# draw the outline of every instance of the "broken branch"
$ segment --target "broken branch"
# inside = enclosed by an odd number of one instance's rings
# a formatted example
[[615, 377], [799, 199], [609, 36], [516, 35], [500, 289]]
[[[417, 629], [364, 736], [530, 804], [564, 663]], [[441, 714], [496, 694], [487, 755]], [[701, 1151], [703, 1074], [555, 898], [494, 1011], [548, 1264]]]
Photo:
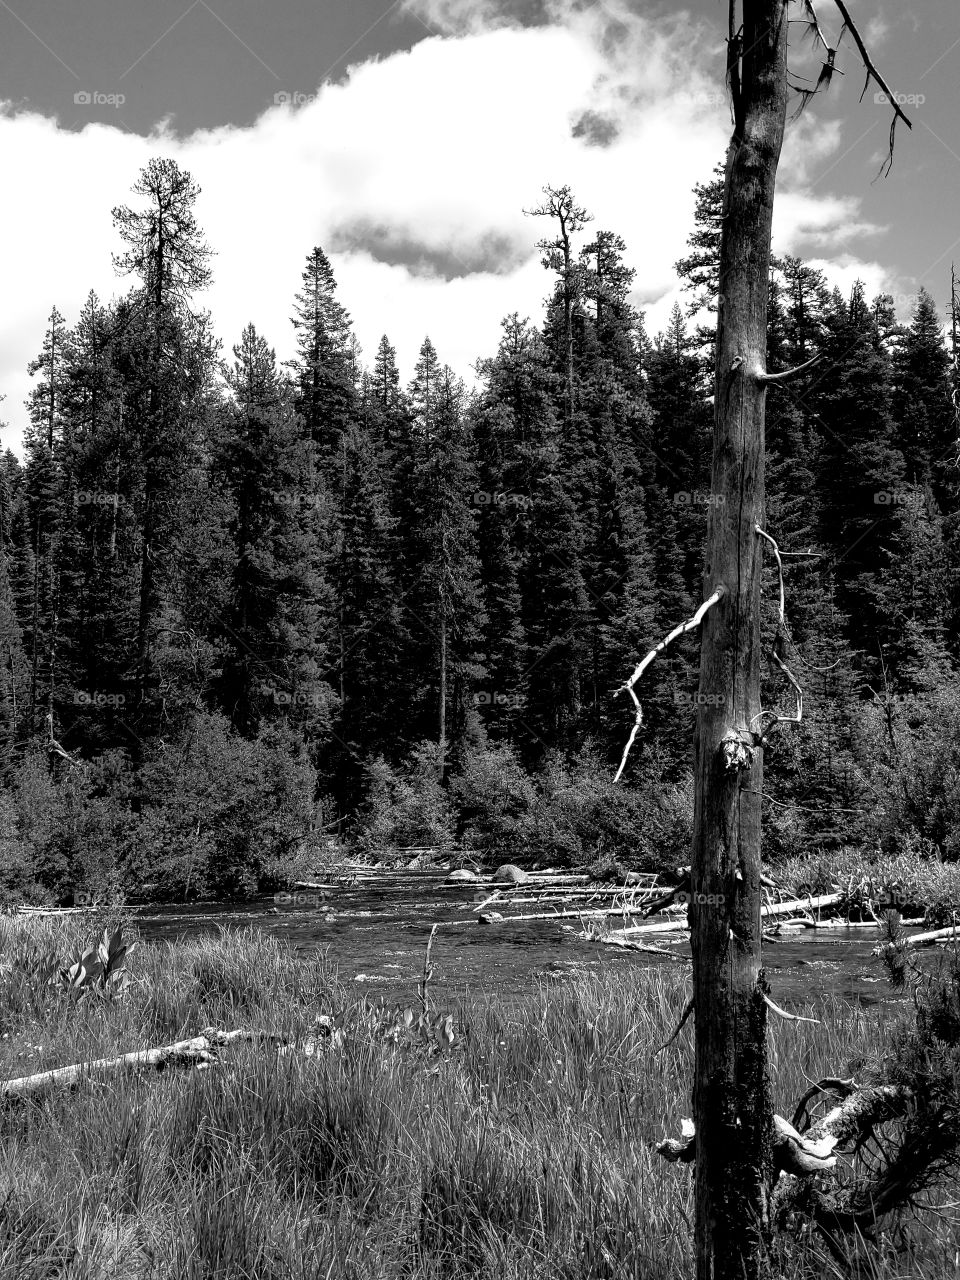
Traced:
[[908, 129], [912, 129], [912, 123], [900, 107], [893, 92], [875, 66], [868, 52], [856, 25], [850, 15], [844, 0], [834, 0], [843, 20], [845, 28], [849, 30], [855, 42], [866, 72], [866, 77], [860, 99], [862, 101], [872, 78], [879, 85], [894, 113], [890, 128], [888, 152], [887, 158], [880, 170], [880, 174], [889, 173], [892, 166], [895, 137], [895, 130], [898, 119], [902, 119]]
[[721, 583], [708, 599], [703, 602], [692, 617], [672, 630], [666, 637], [650, 650], [637, 667], [631, 677], [618, 691], [628, 692], [635, 705], [635, 720], [618, 769], [613, 781], [618, 782], [623, 773], [631, 747], [642, 724], [642, 710], [641, 705], [634, 691], [634, 686], [650, 663], [678, 637], [698, 626], [709, 609], [719, 601], [724, 594], [725, 589]]
[[764, 994], [764, 1002], [772, 1011], [782, 1018], [789, 1021], [801, 1021], [813, 1023], [819, 1025], [821, 1020], [815, 1018], [798, 1015], [790, 1013], [782, 1008], [772, 1001], [768, 995]]
[[823, 358], [822, 354], [818, 354], [799, 366], [789, 369], [774, 373], [762, 373], [757, 375], [757, 381], [760, 385], [767, 386], [787, 383], [820, 362]]

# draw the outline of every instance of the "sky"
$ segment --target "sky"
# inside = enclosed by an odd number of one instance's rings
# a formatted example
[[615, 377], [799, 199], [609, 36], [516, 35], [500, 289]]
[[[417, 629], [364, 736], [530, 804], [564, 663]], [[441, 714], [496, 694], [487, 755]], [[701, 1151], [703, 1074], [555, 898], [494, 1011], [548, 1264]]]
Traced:
[[[0, 0], [0, 152], [5, 188], [0, 207], [0, 447], [20, 447], [31, 380], [25, 369], [38, 352], [53, 304], [73, 323], [91, 288], [106, 302], [130, 286], [111, 266], [120, 243], [110, 216], [113, 206], [137, 202], [130, 189], [150, 156], [172, 156], [201, 186], [196, 215], [216, 255], [213, 285], [195, 301], [210, 310], [226, 357], [251, 319], [283, 360], [293, 355], [292, 304], [306, 256], [315, 244], [327, 251], [367, 362], [386, 332], [407, 379], [427, 333], [443, 359], [469, 381], [475, 361], [496, 351], [502, 318], [513, 311], [539, 319], [550, 283], [535, 245], [546, 226], [523, 212], [537, 205], [544, 185], [570, 184], [600, 228], [620, 233], [636, 273], [634, 300], [656, 334], [679, 295], [673, 267], [693, 226], [693, 184], [708, 180], [730, 137], [730, 120], [722, 83], [726, 0], [693, 0], [685, 7], [653, 0], [166, 0]], [[847, 36], [837, 57], [844, 74], [788, 127], [775, 206], [774, 249], [816, 263], [844, 290], [861, 277], [870, 292], [888, 291], [905, 318], [923, 284], [946, 309], [951, 262], [960, 252], [960, 7], [955, 0], [925, 0], [913, 10], [890, 0], [853, 0], [851, 7], [879, 68], [914, 124], [898, 130], [893, 171], [879, 180], [891, 115], [872, 85], [859, 102], [863, 78], [855, 48]], [[791, 26], [791, 66], [797, 76], [817, 76], [818, 62], [799, 22]], [[817, 7], [827, 35], [840, 29], [832, 0]]]

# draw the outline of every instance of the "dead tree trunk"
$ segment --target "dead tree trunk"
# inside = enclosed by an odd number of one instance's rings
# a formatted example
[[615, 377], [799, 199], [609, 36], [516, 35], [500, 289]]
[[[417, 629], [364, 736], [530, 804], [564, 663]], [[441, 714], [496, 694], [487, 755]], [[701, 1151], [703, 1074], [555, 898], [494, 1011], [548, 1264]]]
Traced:
[[724, 587], [721, 598], [703, 621], [698, 724], [695, 743], [696, 787], [691, 916], [696, 1037], [694, 1112], [697, 1140], [695, 1235], [697, 1280], [745, 1280], [758, 1275], [769, 1225], [768, 1192], [772, 1170], [773, 1114], [767, 1077], [765, 984], [761, 969], [760, 807], [762, 784], [762, 750], [757, 732], [760, 709], [760, 592], [762, 545], [756, 530], [764, 525], [764, 386], [769, 262], [774, 191], [786, 115], [787, 0], [742, 0], [743, 28], [737, 33], [732, 15], [728, 61], [735, 125], [727, 155], [716, 354], [715, 421], [704, 596]]

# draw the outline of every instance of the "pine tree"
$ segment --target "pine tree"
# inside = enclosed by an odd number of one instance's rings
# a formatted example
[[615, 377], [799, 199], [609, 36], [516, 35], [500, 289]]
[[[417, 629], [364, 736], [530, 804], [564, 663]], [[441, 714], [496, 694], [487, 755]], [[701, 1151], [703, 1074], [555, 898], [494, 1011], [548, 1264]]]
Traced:
[[330, 609], [324, 574], [323, 528], [329, 517], [309, 475], [309, 450], [285, 380], [277, 371], [274, 353], [250, 323], [234, 351], [234, 363], [224, 374], [235, 401], [218, 464], [234, 503], [230, 529], [235, 551], [229, 602], [222, 625], [223, 669], [218, 688], [221, 704], [239, 732], [254, 737], [263, 723], [283, 719], [298, 726], [309, 739], [324, 733], [335, 697], [321, 673], [328, 665], [324, 642], [324, 608]]
[[894, 386], [893, 412], [897, 425], [897, 442], [905, 461], [906, 477], [912, 485], [932, 485], [939, 502], [946, 500], [955, 466], [957, 431], [951, 395], [949, 354], [944, 342], [940, 320], [933, 299], [925, 289], [921, 289], [911, 322], [905, 333], [894, 362], [893, 378]]
[[932, 488], [928, 485], [905, 485], [899, 490], [889, 545], [884, 549], [880, 571], [872, 587], [873, 607], [878, 617], [877, 636], [887, 665], [893, 677], [906, 687], [917, 688], [917, 675], [933, 652], [944, 654], [946, 626], [949, 606], [949, 573], [942, 518]]
[[556, 274], [554, 301], [560, 317], [559, 332], [563, 389], [564, 420], [569, 430], [573, 419], [576, 400], [576, 381], [574, 347], [574, 314], [583, 293], [584, 280], [582, 267], [573, 256], [573, 238], [593, 216], [577, 204], [571, 188], [565, 185], [559, 188], [543, 187], [545, 199], [540, 206], [528, 212], [533, 216], [554, 218], [557, 224], [556, 235], [539, 241], [537, 247], [543, 251], [542, 265]]
[[[144, 167], [132, 191], [146, 200], [142, 210], [121, 206], [113, 210], [114, 224], [127, 249], [114, 259], [118, 272], [139, 278], [124, 318], [125, 375], [133, 384], [125, 397], [130, 405], [129, 424], [136, 436], [140, 477], [137, 503], [139, 510], [140, 564], [136, 630], [135, 709], [141, 732], [155, 733], [162, 712], [161, 677], [153, 658], [164, 604], [164, 566], [170, 563], [186, 470], [197, 461], [197, 421], [190, 411], [198, 379], [203, 385], [216, 352], [205, 321], [189, 309], [193, 293], [209, 285], [211, 253], [196, 222], [194, 208], [200, 187], [172, 160], [154, 158]], [[187, 377], [195, 386], [183, 386]]]
[[[710, 182], [695, 184], [694, 229], [687, 240], [691, 253], [674, 264], [674, 269], [682, 282], [682, 288], [691, 295], [687, 308], [687, 317], [691, 318], [701, 312], [716, 313], [721, 290], [719, 276], [720, 242], [723, 212], [725, 165], [721, 162], [715, 166]], [[715, 340], [715, 324], [699, 324], [696, 333], [695, 344], [698, 352], [706, 355]]]
[[399, 697], [405, 683], [401, 656], [408, 639], [397, 579], [396, 548], [396, 520], [391, 511], [391, 473], [384, 438], [384, 405], [372, 384], [368, 384], [360, 405], [360, 419], [341, 435], [341, 461], [337, 491], [339, 533], [330, 571], [337, 612], [339, 690], [340, 704], [336, 727], [337, 745], [347, 747], [350, 758], [342, 761], [344, 775], [355, 787], [361, 776], [356, 764], [375, 754], [397, 756], [406, 734], [406, 710]]
[[442, 368], [429, 337], [423, 342], [408, 395], [412, 408], [410, 493], [417, 520], [410, 528], [406, 556], [405, 602], [408, 616], [420, 630], [420, 643], [414, 647], [424, 655], [419, 693], [421, 723], [438, 746], [442, 779], [450, 750], [456, 750], [464, 732], [477, 670], [475, 657], [483, 623], [473, 496], [477, 488], [464, 412], [464, 391], [447, 366]]
[[349, 314], [335, 297], [336, 283], [330, 262], [320, 247], [315, 247], [308, 256], [302, 276], [302, 287], [295, 297], [293, 324], [296, 332], [297, 356], [290, 364], [297, 388], [296, 408], [303, 418], [319, 468], [328, 470], [339, 453], [340, 433], [347, 429], [355, 413], [355, 360]]
[[894, 424], [889, 411], [891, 367], [861, 283], [855, 283], [848, 302], [835, 292], [826, 321], [824, 372], [817, 379], [818, 487], [821, 497], [821, 535], [831, 554], [839, 607], [850, 618], [850, 637], [860, 649], [872, 646], [871, 583], [880, 570], [882, 550], [889, 540], [892, 513], [903, 482], [903, 460], [895, 446]]
[[687, 598], [699, 592], [705, 513], [709, 504], [708, 479], [712, 431], [710, 408], [702, 390], [700, 364], [679, 306], [674, 304], [667, 330], [656, 338], [647, 359], [647, 393], [654, 420], [649, 437], [653, 461], [652, 482], [657, 487], [655, 533], [660, 578], [665, 605], [678, 615], [686, 608]]
[[382, 441], [391, 456], [397, 449], [408, 426], [406, 405], [396, 361], [396, 351], [384, 334], [379, 344], [370, 381], [368, 414], [375, 422]]

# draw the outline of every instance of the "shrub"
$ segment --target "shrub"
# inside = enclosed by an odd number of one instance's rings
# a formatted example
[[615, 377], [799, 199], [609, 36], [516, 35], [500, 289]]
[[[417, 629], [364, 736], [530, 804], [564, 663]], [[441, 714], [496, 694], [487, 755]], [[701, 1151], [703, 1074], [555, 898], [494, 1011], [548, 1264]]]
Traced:
[[534, 782], [521, 766], [513, 750], [507, 744], [491, 744], [484, 741], [471, 746], [464, 755], [460, 773], [450, 780], [450, 794], [458, 809], [458, 817], [464, 844], [492, 858], [512, 855], [526, 836], [525, 827], [538, 798]]
[[424, 741], [414, 748], [399, 770], [395, 770], [380, 756], [367, 767], [368, 799], [357, 832], [358, 842], [362, 850], [372, 855], [410, 847], [431, 847], [445, 852], [454, 844], [454, 807], [439, 779], [439, 749], [436, 743]]
[[127, 871], [157, 885], [161, 893], [188, 896], [248, 894], [283, 883], [312, 862], [318, 816], [314, 801], [315, 775], [302, 747], [294, 754], [284, 736], [270, 729], [251, 741], [233, 734], [225, 717], [200, 715], [180, 746], [160, 752], [142, 769], [139, 777], [141, 810], [136, 832], [137, 846], [131, 852]]
[[613, 782], [613, 770], [588, 748], [575, 759], [551, 756], [538, 780], [537, 801], [522, 829], [528, 847], [535, 856], [548, 861], [568, 864], [590, 862], [598, 858], [613, 858], [631, 869], [655, 869], [687, 862], [692, 834], [692, 783], [688, 777], [675, 784], [665, 780], [652, 757], [643, 758], [635, 774], [641, 781]]

